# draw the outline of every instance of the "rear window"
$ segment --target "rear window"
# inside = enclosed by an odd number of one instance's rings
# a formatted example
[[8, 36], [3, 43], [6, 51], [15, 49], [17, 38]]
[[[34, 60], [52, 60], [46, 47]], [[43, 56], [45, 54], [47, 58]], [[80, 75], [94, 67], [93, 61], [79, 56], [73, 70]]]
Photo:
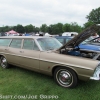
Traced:
[[8, 46], [10, 43], [11, 39], [0, 39], [0, 46]]

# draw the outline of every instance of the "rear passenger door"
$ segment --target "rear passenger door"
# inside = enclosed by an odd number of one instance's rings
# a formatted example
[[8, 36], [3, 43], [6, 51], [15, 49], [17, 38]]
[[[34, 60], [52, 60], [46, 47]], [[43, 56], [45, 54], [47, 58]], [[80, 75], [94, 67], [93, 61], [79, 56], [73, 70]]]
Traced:
[[20, 65], [21, 55], [20, 54], [22, 43], [22, 39], [12, 39], [11, 44], [10, 44], [8, 49], [9, 57], [8, 55], [9, 62], [16, 65]]
[[40, 51], [37, 45], [33, 39], [23, 39], [23, 44], [22, 48], [20, 52], [21, 57], [22, 55], [21, 60], [21, 65], [25, 67], [26, 68], [31, 69], [35, 69], [33, 70], [37, 69], [35, 70], [39, 69], [39, 61]]

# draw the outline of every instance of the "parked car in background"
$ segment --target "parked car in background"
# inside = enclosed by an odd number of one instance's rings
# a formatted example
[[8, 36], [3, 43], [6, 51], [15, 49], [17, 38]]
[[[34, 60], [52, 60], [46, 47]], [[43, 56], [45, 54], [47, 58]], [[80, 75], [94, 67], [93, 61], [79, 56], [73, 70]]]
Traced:
[[[85, 53], [87, 56], [81, 56], [84, 54], [82, 54], [80, 49], [78, 49], [78, 45], [90, 36], [92, 35], [99, 30], [100, 27], [95, 25], [94, 25], [85, 30], [76, 37], [75, 37], [62, 46], [62, 44], [56, 39], [51, 37], [35, 36], [16, 36], [0, 37], [0, 66], [3, 68], [7, 68], [11, 67], [8, 65], [10, 64], [24, 68], [38, 72], [49, 75], [54, 77], [54, 79], [58, 85], [59, 85], [66, 88], [73, 88], [77, 86], [78, 82], [78, 80], [82, 80], [86, 81], [90, 79], [95, 80], [100, 80], [100, 61], [97, 60], [100, 58], [100, 54], [96, 53], [98, 52], [94, 52], [86, 51]], [[78, 56], [74, 56], [69, 53], [72, 51], [74, 51], [80, 53], [80, 55]], [[88, 56], [90, 54], [93, 56]]]
[[86, 42], [89, 44], [100, 46], [100, 37], [96, 37], [98, 38], [91, 39], [88, 41]]
[[58, 41], [64, 45], [65, 44], [74, 37], [68, 36], [55, 36], [55, 37]]
[[65, 32], [61, 34], [63, 35], [61, 36], [74, 36], [79, 34], [76, 32]]
[[1, 36], [6, 36], [6, 33], [5, 32], [1, 32], [0, 35]]
[[[100, 37], [96, 38], [94, 38], [94, 39], [90, 37], [90, 38], [87, 39], [79, 44], [78, 47], [81, 51], [81, 52], [85, 53], [83, 52], [88, 51], [100, 52], [100, 42], [99, 41]], [[67, 36], [55, 36], [56, 39], [64, 45], [65, 44], [69, 41], [75, 37]], [[78, 53], [72, 53], [70, 54], [74, 54], [78, 56], [79, 55], [81, 54]], [[98, 41], [97, 42], [97, 40], [98, 40]], [[73, 50], [73, 52], [74, 52], [74, 51]]]

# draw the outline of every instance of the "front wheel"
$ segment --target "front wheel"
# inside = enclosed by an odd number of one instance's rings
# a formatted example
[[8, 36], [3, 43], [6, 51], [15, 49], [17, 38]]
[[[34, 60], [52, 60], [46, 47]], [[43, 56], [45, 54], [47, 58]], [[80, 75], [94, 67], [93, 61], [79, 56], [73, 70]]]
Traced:
[[3, 68], [8, 68], [9, 67], [9, 63], [8, 65], [6, 58], [3, 56], [1, 56], [0, 59], [0, 66]]
[[56, 69], [54, 73], [54, 79], [57, 83], [59, 85], [66, 88], [72, 88], [76, 87], [77, 83], [78, 83], [78, 79], [76, 73], [72, 70], [68, 68], [64, 67], [60, 67]]

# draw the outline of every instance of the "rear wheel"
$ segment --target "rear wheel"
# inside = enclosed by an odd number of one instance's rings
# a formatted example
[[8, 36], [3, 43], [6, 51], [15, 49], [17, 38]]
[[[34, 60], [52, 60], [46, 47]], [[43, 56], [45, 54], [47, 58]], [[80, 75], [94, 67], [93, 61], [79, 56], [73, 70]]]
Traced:
[[3, 68], [8, 68], [9, 66], [9, 65], [6, 58], [3, 56], [1, 56], [0, 59], [0, 66]]
[[64, 67], [60, 67], [56, 69], [54, 73], [54, 79], [57, 83], [59, 85], [66, 88], [72, 88], [76, 87], [77, 83], [78, 83], [78, 79], [76, 73], [72, 70], [68, 68]]

